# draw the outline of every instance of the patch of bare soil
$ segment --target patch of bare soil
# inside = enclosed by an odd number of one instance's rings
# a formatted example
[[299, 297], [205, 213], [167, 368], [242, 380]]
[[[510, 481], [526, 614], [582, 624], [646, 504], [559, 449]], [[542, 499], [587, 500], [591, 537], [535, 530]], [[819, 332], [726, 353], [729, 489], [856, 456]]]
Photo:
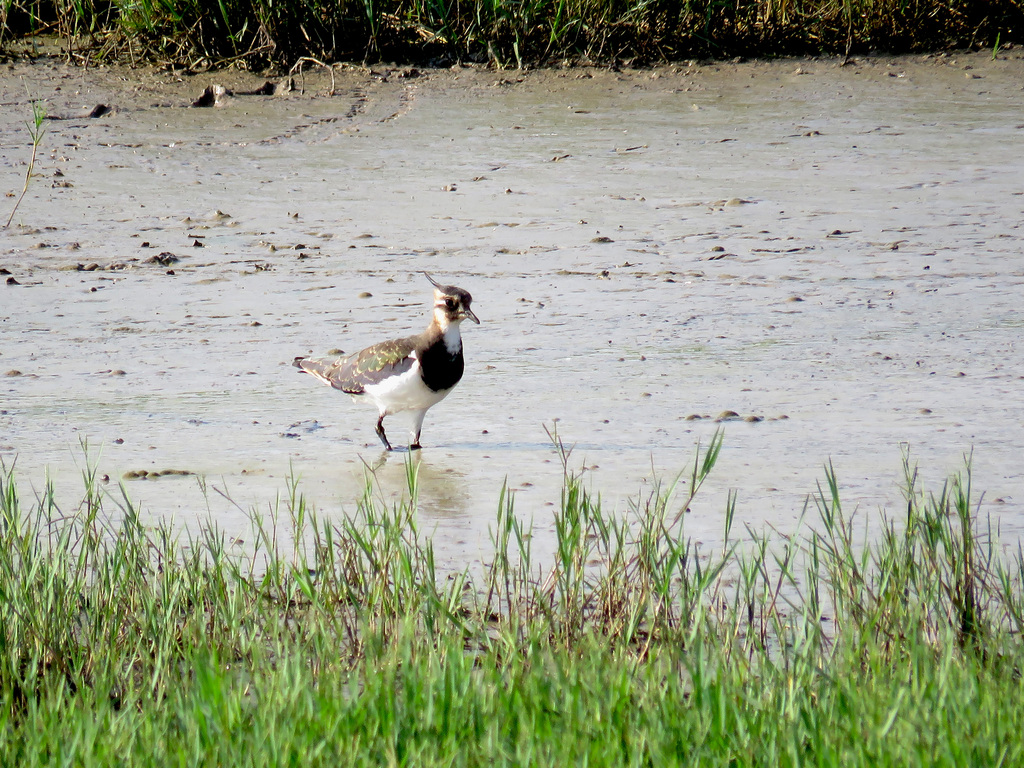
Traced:
[[445, 551], [463, 560], [481, 550], [503, 479], [516, 491], [518, 513], [535, 517], [539, 551], [559, 492], [560, 467], [544, 428], [555, 426], [608, 504], [618, 504], [686, 468], [697, 442], [726, 429], [721, 465], [686, 519], [694, 536], [710, 545], [720, 536], [726, 492], [739, 491], [738, 523], [791, 530], [831, 458], [850, 509], [898, 508], [901, 453], [907, 450], [934, 487], [972, 451], [976, 487], [1012, 545], [1024, 523], [1022, 356], [1024, 173], [1024, 61], [1015, 55], [964, 54], [943, 56], [677, 65], [648, 71], [568, 70], [513, 72], [397, 68], [318, 70], [290, 80], [226, 72], [189, 76], [158, 70], [73, 69], [45, 61], [0, 67], [0, 203], [11, 206], [24, 181], [31, 99], [42, 100], [50, 117], [29, 191], [0, 247], [0, 456], [38, 489], [46, 466], [61, 487], [77, 487], [84, 439], [110, 489], [120, 480], [149, 513], [196, 526], [212, 514], [225, 529], [243, 528], [248, 507], [269, 508], [291, 470], [327, 516], [355, 503], [368, 463], [386, 496], [401, 492], [405, 454], [380, 455], [372, 412], [296, 373], [288, 363], [299, 354], [346, 350], [417, 331], [427, 322], [430, 288], [420, 271], [471, 290], [482, 324], [464, 330], [468, 372], [454, 394], [427, 414], [420, 463], [422, 515]]

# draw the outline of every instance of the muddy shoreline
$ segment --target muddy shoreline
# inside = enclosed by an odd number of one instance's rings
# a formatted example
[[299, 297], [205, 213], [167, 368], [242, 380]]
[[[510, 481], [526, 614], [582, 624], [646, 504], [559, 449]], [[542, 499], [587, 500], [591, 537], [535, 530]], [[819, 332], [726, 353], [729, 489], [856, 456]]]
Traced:
[[[728, 489], [739, 492], [738, 523], [791, 530], [831, 458], [851, 509], [899, 508], [900, 453], [908, 449], [933, 489], [972, 449], [976, 488], [1012, 547], [1024, 527], [1022, 352], [1024, 173], [1024, 60], [1016, 55], [960, 54], [855, 60], [784, 60], [618, 72], [594, 69], [511, 72], [385, 68], [308, 72], [295, 89], [257, 95], [266, 78], [227, 71], [190, 77], [159, 70], [74, 69], [46, 61], [0, 66], [0, 176], [4, 193], [19, 193], [24, 178], [31, 99], [42, 99], [50, 116], [29, 193], [1, 241], [0, 346], [0, 456], [37, 490], [47, 470], [61, 489], [79, 488], [83, 440], [111, 490], [127, 472], [189, 472], [124, 482], [148, 514], [193, 527], [212, 516], [226, 531], [245, 527], [245, 508], [270, 509], [292, 471], [325, 516], [353, 506], [369, 464], [385, 497], [400, 493], [404, 455], [381, 456], [372, 413], [295, 374], [287, 363], [297, 354], [347, 349], [422, 329], [430, 294], [421, 269], [471, 290], [482, 324], [466, 330], [467, 374], [459, 389], [426, 416], [420, 465], [424, 525], [452, 557], [476, 556], [493, 516], [503, 480], [517, 491], [516, 510], [546, 531], [560, 485], [560, 467], [544, 428], [556, 427], [607, 502], [619, 506], [687, 467], [697, 441], [726, 428], [721, 464], [687, 520], [696, 539], [716, 542]], [[212, 108], [190, 106], [214, 84], [233, 92]]]

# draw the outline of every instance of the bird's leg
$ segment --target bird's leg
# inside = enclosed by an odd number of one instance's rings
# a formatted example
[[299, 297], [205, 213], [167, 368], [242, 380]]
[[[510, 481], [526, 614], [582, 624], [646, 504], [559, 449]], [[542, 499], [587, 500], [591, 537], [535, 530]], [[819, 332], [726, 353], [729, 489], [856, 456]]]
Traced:
[[386, 435], [383, 424], [385, 414], [381, 414], [376, 425], [376, 432], [387, 451], [393, 451], [392, 447]]
[[426, 411], [424, 410], [414, 414], [413, 419], [413, 426], [412, 441], [409, 446], [410, 450], [421, 450], [420, 439], [421, 429]]

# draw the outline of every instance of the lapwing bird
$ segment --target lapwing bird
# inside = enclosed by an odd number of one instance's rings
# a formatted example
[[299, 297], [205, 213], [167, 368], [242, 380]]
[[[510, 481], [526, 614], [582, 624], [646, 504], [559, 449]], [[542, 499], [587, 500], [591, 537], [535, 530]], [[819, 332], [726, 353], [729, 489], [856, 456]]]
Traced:
[[379, 414], [375, 430], [387, 451], [393, 450], [382, 425], [386, 416], [410, 410], [414, 419], [409, 449], [420, 449], [420, 433], [426, 411], [447, 396], [464, 375], [464, 358], [460, 324], [464, 319], [480, 322], [471, 309], [472, 296], [468, 292], [455, 286], [441, 285], [424, 273], [434, 287], [434, 302], [431, 323], [423, 333], [405, 338], [381, 342], [348, 357], [315, 358], [295, 357], [293, 365], [357, 400], [376, 405]]

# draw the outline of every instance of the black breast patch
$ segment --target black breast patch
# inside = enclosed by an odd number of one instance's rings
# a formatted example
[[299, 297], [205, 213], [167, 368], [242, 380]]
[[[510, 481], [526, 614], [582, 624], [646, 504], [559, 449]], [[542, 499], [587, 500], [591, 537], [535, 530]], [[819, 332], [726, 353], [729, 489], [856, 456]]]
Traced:
[[433, 391], [447, 390], [455, 386], [463, 376], [464, 368], [464, 357], [461, 347], [455, 355], [449, 353], [444, 343], [440, 341], [424, 349], [419, 356], [422, 372], [422, 378], [426, 386]]

